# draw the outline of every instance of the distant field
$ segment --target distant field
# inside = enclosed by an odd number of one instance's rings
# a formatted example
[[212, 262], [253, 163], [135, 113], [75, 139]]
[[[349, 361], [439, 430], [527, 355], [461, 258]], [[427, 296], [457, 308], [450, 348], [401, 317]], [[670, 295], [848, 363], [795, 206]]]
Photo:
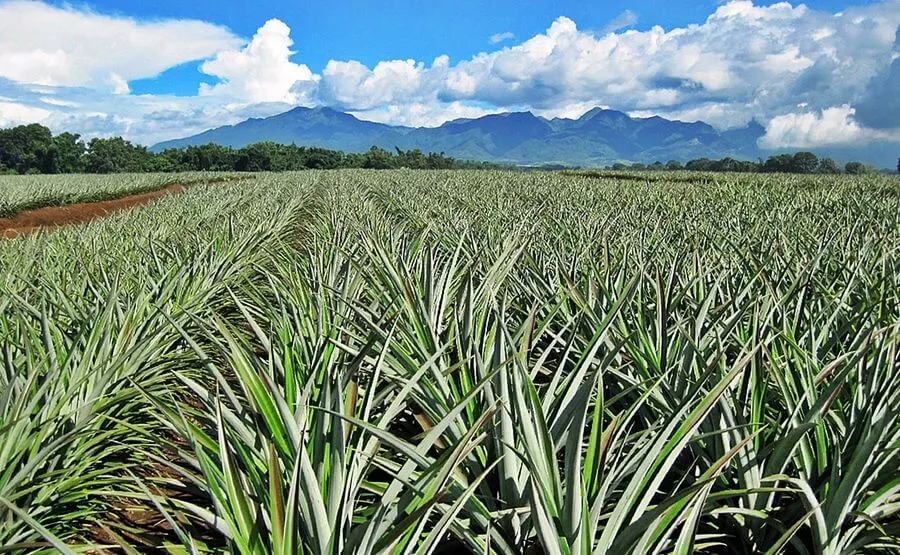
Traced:
[[101, 175], [0, 175], [0, 218], [6, 217], [21, 211], [41, 207], [102, 200], [159, 189], [174, 183], [187, 184], [228, 177], [228, 174], [219, 174], [204, 172], [193, 172], [176, 174], [123, 174]]
[[[257, 175], [222, 187], [198, 188], [81, 226], [0, 242], [0, 545], [3, 552], [67, 552], [122, 545], [143, 552], [164, 544], [170, 552], [303, 553], [816, 553], [891, 553], [900, 546], [900, 180], [890, 176], [853, 177], [668, 173], [576, 175], [474, 171], [340, 171]], [[0, 208], [162, 186], [177, 176], [70, 177], [77, 190], [68, 191], [64, 177], [0, 178]]]

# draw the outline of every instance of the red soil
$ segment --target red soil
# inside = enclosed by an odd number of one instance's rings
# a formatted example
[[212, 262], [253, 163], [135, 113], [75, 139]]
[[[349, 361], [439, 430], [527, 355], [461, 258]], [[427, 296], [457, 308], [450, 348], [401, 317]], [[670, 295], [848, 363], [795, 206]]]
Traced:
[[145, 204], [162, 197], [182, 192], [185, 188], [179, 184], [171, 184], [166, 188], [109, 200], [47, 207], [24, 211], [7, 218], [0, 218], [0, 235], [4, 238], [13, 238], [47, 228], [85, 223], [136, 206]]

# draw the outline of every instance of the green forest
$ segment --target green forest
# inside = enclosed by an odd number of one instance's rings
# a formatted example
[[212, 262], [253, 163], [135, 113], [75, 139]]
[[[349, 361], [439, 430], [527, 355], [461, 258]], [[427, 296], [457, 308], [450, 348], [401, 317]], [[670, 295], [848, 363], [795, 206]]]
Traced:
[[0, 130], [0, 173], [36, 174], [91, 173], [99, 174], [120, 173], [209, 171], [288, 171], [310, 169], [364, 168], [377, 169], [411, 168], [416, 169], [439, 169], [496, 167], [495, 164], [459, 161], [440, 153], [423, 153], [419, 150], [396, 150], [392, 152], [375, 146], [365, 153], [350, 153], [320, 148], [262, 142], [238, 149], [212, 144], [176, 149], [168, 149], [156, 154], [143, 146], [134, 144], [120, 137], [106, 138], [94, 138], [86, 142], [77, 134], [65, 132], [54, 136], [48, 128], [39, 124], [31, 124]]

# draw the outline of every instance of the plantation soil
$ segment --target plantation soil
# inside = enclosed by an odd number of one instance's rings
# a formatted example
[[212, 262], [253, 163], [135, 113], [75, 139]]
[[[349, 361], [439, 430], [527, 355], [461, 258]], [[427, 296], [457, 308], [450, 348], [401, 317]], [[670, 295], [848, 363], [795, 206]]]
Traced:
[[9, 218], [0, 219], [0, 232], [3, 238], [13, 238], [47, 228], [51, 228], [84, 223], [121, 211], [137, 206], [145, 204], [168, 195], [180, 193], [184, 190], [184, 186], [177, 184], [171, 184], [166, 188], [109, 200], [47, 207], [20, 212]]

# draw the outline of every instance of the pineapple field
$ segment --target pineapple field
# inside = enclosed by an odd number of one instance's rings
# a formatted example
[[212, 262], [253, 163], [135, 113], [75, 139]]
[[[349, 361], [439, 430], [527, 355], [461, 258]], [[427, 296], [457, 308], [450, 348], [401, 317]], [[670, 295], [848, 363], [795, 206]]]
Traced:
[[[213, 187], [196, 187], [89, 223], [0, 240], [0, 553], [234, 553], [247, 554], [494, 553], [498, 554], [789, 553], [803, 554], [898, 553], [900, 537], [900, 181], [891, 176], [664, 173], [573, 174], [490, 171], [339, 170], [256, 175]], [[0, 181], [0, 214], [214, 179], [212, 174], [127, 176], [3, 177]]]

